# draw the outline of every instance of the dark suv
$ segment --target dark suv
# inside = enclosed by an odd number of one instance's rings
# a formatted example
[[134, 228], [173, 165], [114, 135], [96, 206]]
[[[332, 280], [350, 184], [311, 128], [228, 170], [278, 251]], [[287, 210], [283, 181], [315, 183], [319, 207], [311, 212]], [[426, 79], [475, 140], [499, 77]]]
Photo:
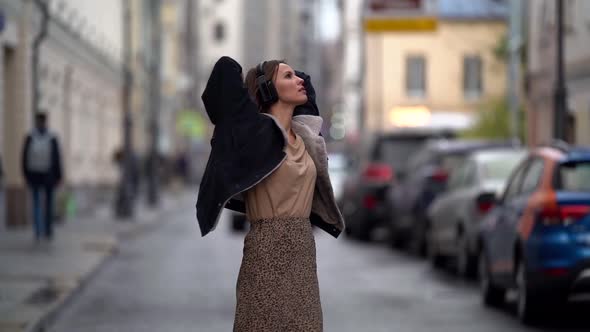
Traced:
[[356, 168], [345, 182], [340, 207], [347, 224], [346, 233], [361, 240], [370, 240], [372, 232], [375, 228], [384, 224], [391, 216], [391, 207], [385, 196], [392, 186], [396, 184], [400, 172], [405, 169], [408, 158], [412, 154], [429, 139], [437, 138], [450, 138], [454, 137], [454, 132], [449, 130], [417, 129], [400, 129], [393, 132], [376, 135], [366, 152], [358, 163]]

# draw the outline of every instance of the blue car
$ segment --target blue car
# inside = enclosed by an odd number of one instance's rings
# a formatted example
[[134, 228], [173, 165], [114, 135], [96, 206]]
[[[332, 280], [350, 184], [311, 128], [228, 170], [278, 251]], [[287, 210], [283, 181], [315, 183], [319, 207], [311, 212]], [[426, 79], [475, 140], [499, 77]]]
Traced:
[[555, 309], [573, 296], [590, 292], [590, 148], [579, 148], [556, 145], [557, 146], [535, 148], [513, 171], [502, 196], [496, 203], [497, 205], [482, 222], [480, 237], [479, 272], [483, 302], [487, 305], [498, 305], [502, 303], [507, 289], [516, 289], [518, 294], [517, 309], [519, 318], [524, 323], [533, 323], [548, 309]]

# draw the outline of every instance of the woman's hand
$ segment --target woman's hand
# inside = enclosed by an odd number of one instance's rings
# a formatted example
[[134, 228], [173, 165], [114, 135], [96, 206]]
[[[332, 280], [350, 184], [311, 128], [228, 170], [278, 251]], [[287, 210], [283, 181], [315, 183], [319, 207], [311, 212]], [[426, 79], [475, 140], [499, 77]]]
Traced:
[[316, 103], [316, 93], [314, 88], [311, 82], [310, 76], [303, 72], [295, 70], [295, 73], [297, 76], [304, 80], [304, 87], [307, 93], [308, 101], [304, 104], [296, 107], [293, 115], [313, 115], [320, 116], [319, 110]]

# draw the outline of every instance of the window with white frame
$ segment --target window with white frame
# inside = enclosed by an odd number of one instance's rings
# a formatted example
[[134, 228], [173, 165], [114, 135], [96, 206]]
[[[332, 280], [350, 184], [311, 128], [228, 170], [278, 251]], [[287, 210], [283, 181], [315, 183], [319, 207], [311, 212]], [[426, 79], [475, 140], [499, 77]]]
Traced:
[[406, 58], [406, 92], [409, 97], [417, 98], [421, 98], [425, 97], [426, 93], [426, 60], [424, 56], [420, 55], [411, 55]]
[[476, 55], [469, 55], [464, 57], [463, 62], [463, 88], [465, 99], [479, 99], [481, 96], [483, 91], [482, 76], [482, 60], [480, 56]]

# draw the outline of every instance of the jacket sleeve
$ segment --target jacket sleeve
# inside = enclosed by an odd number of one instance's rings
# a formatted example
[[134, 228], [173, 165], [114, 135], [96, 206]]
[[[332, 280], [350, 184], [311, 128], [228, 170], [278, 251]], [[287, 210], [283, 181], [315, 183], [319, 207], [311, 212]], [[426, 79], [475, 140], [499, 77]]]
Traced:
[[293, 116], [301, 115], [313, 115], [320, 116], [319, 109], [316, 102], [316, 93], [314, 88], [311, 82], [310, 76], [303, 72], [295, 70], [295, 74], [304, 80], [304, 86], [307, 93], [308, 101], [304, 104], [296, 107]]
[[202, 96], [203, 103], [211, 122], [215, 125], [238, 114], [242, 114], [248, 112], [253, 114], [258, 113], [258, 109], [250, 97], [242, 79], [242, 69], [238, 62], [229, 57], [225, 56], [219, 59], [214, 66]]

